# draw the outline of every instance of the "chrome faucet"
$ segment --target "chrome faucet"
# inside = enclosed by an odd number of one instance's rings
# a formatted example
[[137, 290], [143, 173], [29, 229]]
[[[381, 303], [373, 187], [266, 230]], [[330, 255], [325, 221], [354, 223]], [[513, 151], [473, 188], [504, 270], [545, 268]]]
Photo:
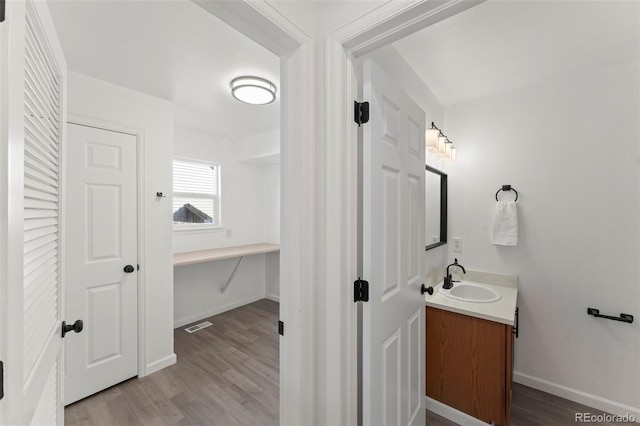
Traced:
[[446, 271], [446, 275], [444, 279], [443, 288], [446, 289], [450, 289], [453, 287], [453, 283], [452, 276], [449, 271], [450, 266], [456, 266], [462, 269], [462, 272], [466, 274], [466, 270], [463, 266], [459, 264], [457, 258], [456, 258], [452, 264], [448, 265]]

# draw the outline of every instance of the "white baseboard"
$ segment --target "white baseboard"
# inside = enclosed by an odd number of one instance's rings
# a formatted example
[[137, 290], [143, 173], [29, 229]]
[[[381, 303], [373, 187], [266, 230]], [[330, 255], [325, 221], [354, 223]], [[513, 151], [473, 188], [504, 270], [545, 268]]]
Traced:
[[276, 295], [267, 293], [265, 297], [267, 297], [265, 298], [273, 301], [279, 303], [279, 295]]
[[166, 357], [146, 365], [146, 375], [149, 375], [162, 369], [171, 366], [177, 362], [177, 358], [175, 353]]
[[196, 314], [192, 315], [188, 317], [174, 320], [174, 328], [178, 328], [205, 318], [219, 314], [239, 307], [265, 298], [265, 294], [260, 294], [244, 299], [240, 300], [218, 307], [213, 308], [209, 310]]
[[431, 411], [443, 417], [460, 425], [471, 426], [485, 426], [488, 424], [465, 413], [444, 404], [436, 400], [426, 396], [426, 408]]
[[513, 378], [514, 382], [518, 383], [573, 401], [595, 409], [601, 410], [611, 414], [620, 415], [626, 415], [624, 414], [634, 415], [636, 419], [640, 419], [640, 407], [633, 407], [610, 400], [594, 395], [564, 386], [522, 373], [515, 371]]

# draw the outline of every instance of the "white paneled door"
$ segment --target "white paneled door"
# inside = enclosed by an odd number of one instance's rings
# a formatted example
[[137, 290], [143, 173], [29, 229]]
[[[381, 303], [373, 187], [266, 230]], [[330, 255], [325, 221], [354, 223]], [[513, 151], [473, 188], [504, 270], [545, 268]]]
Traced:
[[370, 121], [363, 125], [363, 279], [368, 280], [370, 301], [363, 304], [363, 425], [425, 425], [425, 315], [424, 298], [419, 290], [424, 279], [425, 246], [424, 235], [425, 154], [424, 149], [425, 113], [401, 90], [396, 87], [374, 61], [366, 60], [363, 65], [363, 99], [370, 102]]
[[65, 339], [65, 404], [69, 404], [127, 379], [137, 375], [138, 367], [137, 338], [138, 323], [137, 314], [137, 155], [137, 138], [133, 135], [68, 123], [67, 177], [66, 252], [67, 278], [65, 315], [68, 323], [80, 319], [85, 324], [82, 333], [69, 333]]

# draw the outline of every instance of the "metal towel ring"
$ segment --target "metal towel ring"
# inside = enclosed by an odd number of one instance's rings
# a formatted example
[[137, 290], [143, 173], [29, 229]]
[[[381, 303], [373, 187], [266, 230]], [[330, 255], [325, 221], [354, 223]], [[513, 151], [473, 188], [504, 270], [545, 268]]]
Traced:
[[495, 197], [497, 202], [498, 201], [498, 195], [500, 191], [511, 191], [515, 192], [516, 196], [514, 202], [517, 201], [518, 197], [518, 194], [516, 190], [509, 185], [502, 185], [502, 187], [497, 191]]

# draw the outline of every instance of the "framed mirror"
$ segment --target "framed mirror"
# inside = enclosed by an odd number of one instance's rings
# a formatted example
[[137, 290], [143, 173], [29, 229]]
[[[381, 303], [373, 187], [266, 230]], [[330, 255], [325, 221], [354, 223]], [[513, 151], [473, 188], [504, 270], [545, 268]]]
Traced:
[[429, 250], [447, 243], [447, 174], [426, 164], [425, 181], [425, 228], [427, 244], [425, 250]]

